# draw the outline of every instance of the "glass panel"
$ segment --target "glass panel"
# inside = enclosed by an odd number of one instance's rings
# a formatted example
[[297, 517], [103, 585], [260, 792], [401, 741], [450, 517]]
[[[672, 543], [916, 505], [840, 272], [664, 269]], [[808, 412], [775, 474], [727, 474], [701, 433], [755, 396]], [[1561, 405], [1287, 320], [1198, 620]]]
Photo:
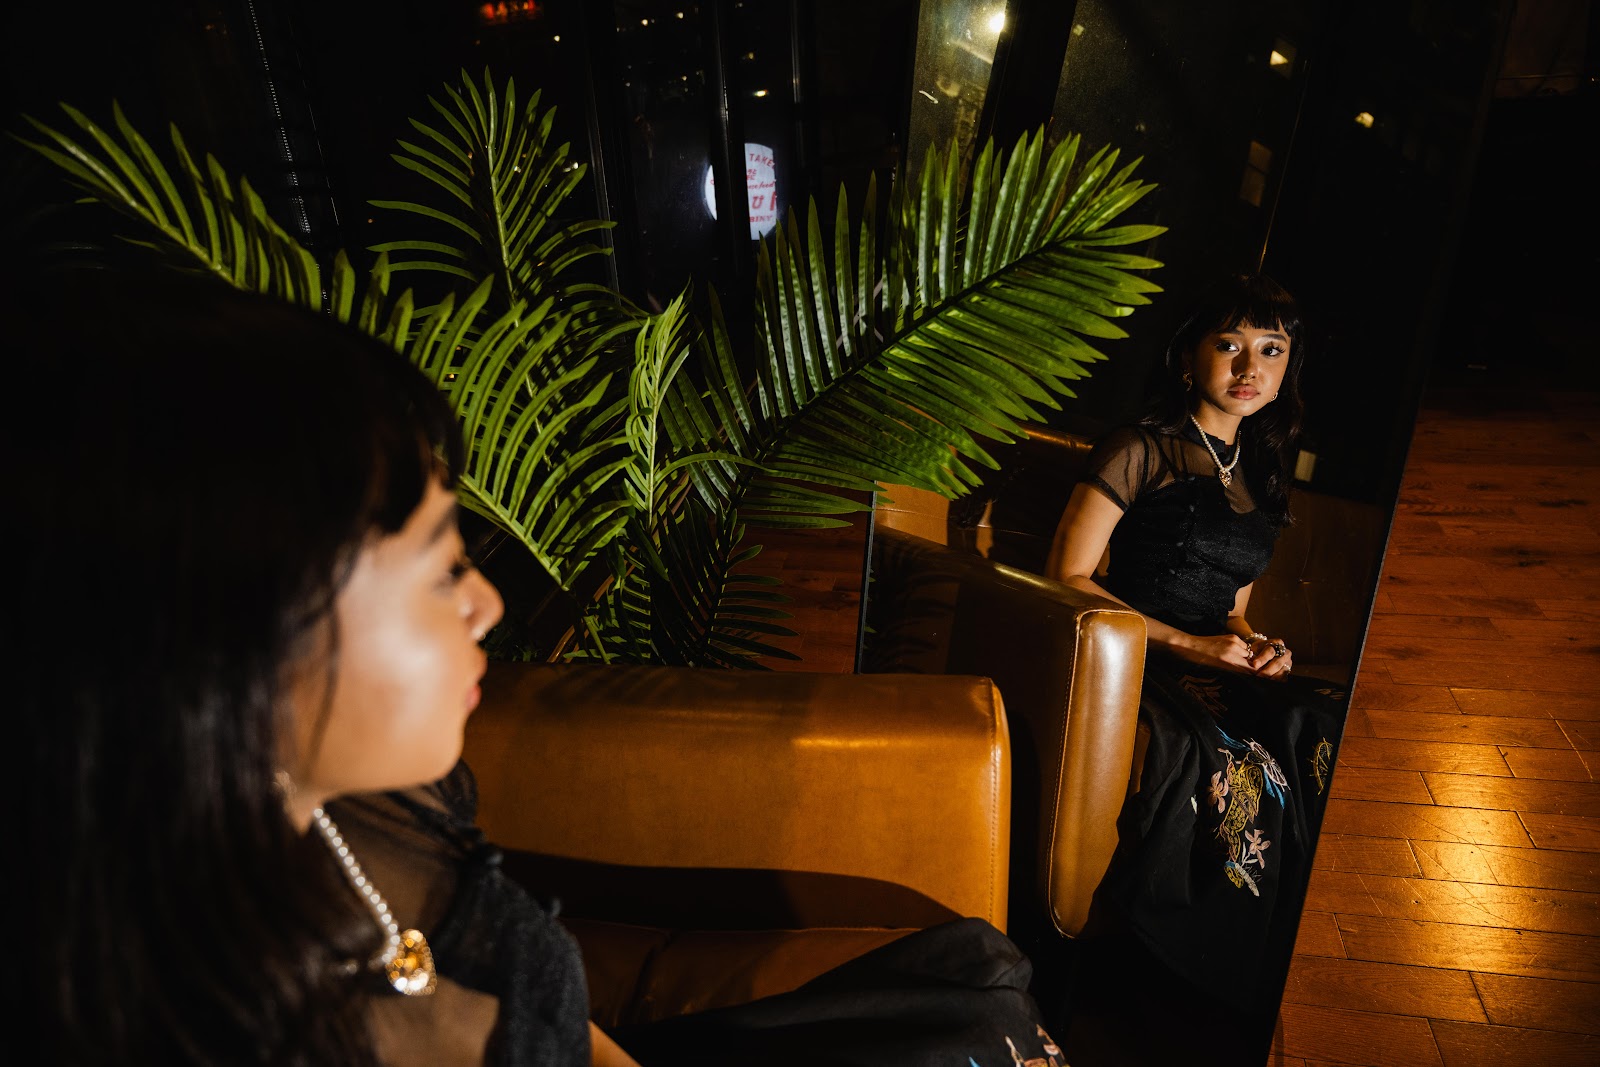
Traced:
[[[1167, 264], [1152, 277], [1166, 290], [1122, 324], [1131, 336], [1097, 345], [1107, 356], [1052, 419], [1057, 428], [1093, 437], [1144, 413], [1148, 385], [1200, 285], [1221, 272], [1265, 269], [1297, 292], [1307, 313], [1306, 430], [1295, 466], [1294, 524], [1278, 533], [1269, 570], [1252, 584], [1247, 619], [1294, 650], [1294, 680], [1282, 689], [1304, 708], [1327, 696], [1311, 741], [1337, 741], [1348, 682], [1356, 671], [1424, 364], [1435, 339], [1488, 90], [1485, 78], [1502, 7], [1430, 0], [1395, 6], [1291, 3], [1077, 0], [1048, 141], [1081, 132], [1088, 150], [1112, 144], [1159, 188], [1129, 218], [1170, 227], [1140, 250]], [[1231, 706], [1208, 705], [1209, 681], [1152, 653], [1141, 685], [1152, 756], [1140, 765], [1147, 790], [1122, 812], [1121, 833], [1149, 832], [1148, 843], [1125, 849], [1089, 920], [1094, 935], [1066, 943], [1053, 928], [1033, 928], [1027, 851], [1014, 866], [1010, 933], [1033, 959], [1040, 1003], [1071, 1063], [1090, 1066], [1129, 1063], [1259, 1063], [1265, 1061], [1302, 905], [1317, 825], [1249, 838], [1217, 860], [1223, 814], [1233, 777], [1180, 778], [1204, 758], [1213, 716], [1272, 754], [1297, 798], [1322, 795], [1329, 749], [1285, 743], [1291, 703], [1257, 687], [1229, 687]], [[985, 674], [1001, 682], [1017, 752], [1026, 751], [1030, 710], [1062, 696], [1058, 638], [1025, 621], [1027, 598], [1003, 599], [994, 589], [1008, 584], [975, 555], [1041, 573], [1078, 471], [1069, 453], [1045, 434], [1002, 456], [1002, 469], [973, 499], [955, 504], [896, 490], [876, 514], [861, 669]], [[1176, 903], [1188, 925], [1162, 929], [1170, 913], [1115, 914], [1149, 888], [1158, 895], [1207, 863], [1227, 914]], [[911, 163], [934, 137], [934, 117], [947, 136], [959, 126], [924, 79], [930, 39], [919, 40]], [[1033, 762], [1021, 756], [1013, 818], [1030, 818]], [[1154, 856], [1149, 880], [1127, 893], [1127, 856]], [[1180, 538], [1194, 521], [1179, 515], [1164, 524], [1145, 501], [1139, 519]], [[1254, 877], [1270, 869], [1280, 882], [1255, 912]], [[1174, 748], [1172, 723], [1197, 708], [1196, 729]], [[1168, 611], [1172, 590], [1155, 580], [1147, 607]], [[958, 560], [918, 539], [940, 540]], [[1266, 717], [1248, 723], [1252, 700]]]
[[706, 202], [706, 176], [710, 161], [710, 111], [706, 97], [709, 15], [697, 4], [675, 4], [658, 0], [620, 0], [615, 4], [617, 61], [615, 68], [620, 76], [629, 170], [628, 186], [637, 220], [634, 272], [636, 295], [646, 307], [659, 311], [693, 279], [706, 279], [715, 251], [716, 221]]
[[880, 190], [885, 189], [903, 155], [903, 132], [919, 14], [915, 0], [812, 0], [813, 18], [806, 37], [813, 51], [814, 82], [806, 96], [808, 112], [816, 130], [815, 161], [818, 200], [825, 218], [831, 216], [841, 183], [848, 187], [852, 204], [860, 208], [869, 174], [876, 174]]
[[962, 167], [970, 155], [989, 86], [999, 34], [1004, 27], [1005, 7], [1003, 0], [926, 0], [921, 6], [911, 97], [907, 167], [907, 177], [915, 179], [929, 145], [946, 145], [957, 137], [962, 147]]
[[1146, 251], [1166, 264], [1153, 278], [1175, 297], [1162, 296], [1123, 324], [1131, 336], [1104, 346], [1109, 361], [1098, 365], [1058, 421], [1066, 428], [1093, 433], [1130, 420], [1142, 407], [1145, 377], [1178, 323], [1185, 295], [1217, 269], [1254, 269], [1260, 261], [1306, 80], [1301, 46], [1310, 38], [1319, 5], [1305, 1], [1275, 5], [1264, 16], [1258, 5], [1236, 2], [1202, 5], [1169, 0], [1134, 5], [1107, 0], [1078, 0], [1047, 141], [1051, 146], [1072, 131], [1081, 134], [1087, 149], [1113, 144], [1127, 161], [1142, 156], [1139, 176], [1160, 186], [1135, 213], [1171, 229]]
[[730, 40], [735, 59], [730, 72], [730, 92], [740, 93], [739, 112], [743, 128], [745, 177], [753, 241], [771, 232], [791, 206], [804, 211], [805, 183], [795, 134], [799, 87], [795, 69], [789, 3], [739, 1], [734, 4]]

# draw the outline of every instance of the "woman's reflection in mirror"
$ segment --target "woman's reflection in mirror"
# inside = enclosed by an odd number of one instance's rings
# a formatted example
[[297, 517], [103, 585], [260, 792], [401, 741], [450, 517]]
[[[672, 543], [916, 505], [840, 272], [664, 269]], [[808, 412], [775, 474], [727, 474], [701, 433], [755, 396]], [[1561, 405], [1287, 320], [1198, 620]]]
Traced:
[[1058, 525], [1047, 572], [1057, 580], [1122, 602], [1145, 616], [1149, 635], [1134, 783], [1121, 817], [1119, 847], [1096, 901], [1102, 920], [1176, 978], [1176, 986], [1221, 1014], [1260, 1004], [1273, 929], [1294, 930], [1297, 891], [1304, 883], [1344, 707], [1344, 694], [1328, 682], [1294, 675], [1294, 651], [1278, 634], [1263, 634], [1248, 620], [1252, 585], [1268, 566], [1280, 529], [1292, 522], [1290, 494], [1302, 407], [1299, 385], [1307, 351], [1300, 311], [1291, 295], [1265, 275], [1228, 276], [1206, 291], [1171, 342], [1151, 414], [1099, 441]]

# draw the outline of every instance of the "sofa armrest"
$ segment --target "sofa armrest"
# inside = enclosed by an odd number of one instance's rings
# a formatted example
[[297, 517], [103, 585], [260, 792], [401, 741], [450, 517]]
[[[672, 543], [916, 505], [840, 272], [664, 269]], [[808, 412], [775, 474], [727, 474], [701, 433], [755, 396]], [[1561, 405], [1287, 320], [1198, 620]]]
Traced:
[[[745, 879], [780, 871], [810, 874], [827, 899], [788, 902], [804, 925], [922, 925], [927, 914], [882, 914], [891, 892], [839, 893], [840, 886], [895, 887], [957, 915], [981, 917], [1004, 930], [1009, 876], [1010, 752], [1004, 712], [997, 690], [987, 679], [806, 674], [653, 667], [495, 664], [483, 684], [484, 699], [468, 725], [465, 757], [478, 779], [480, 827], [499, 846], [559, 859], [635, 869], [720, 869]], [[803, 878], [784, 881], [785, 894], [804, 893]]]
[[1108, 866], [1118, 838], [1116, 822], [1129, 785], [1145, 656], [1146, 629], [1143, 617], [1119, 604], [978, 556], [941, 546], [898, 530], [879, 528], [875, 535], [868, 612], [873, 634], [864, 668], [983, 675], [995, 681], [1005, 698], [1013, 745], [1013, 934], [1027, 937], [1030, 923], [1069, 937], [1083, 930], [1093, 893]]

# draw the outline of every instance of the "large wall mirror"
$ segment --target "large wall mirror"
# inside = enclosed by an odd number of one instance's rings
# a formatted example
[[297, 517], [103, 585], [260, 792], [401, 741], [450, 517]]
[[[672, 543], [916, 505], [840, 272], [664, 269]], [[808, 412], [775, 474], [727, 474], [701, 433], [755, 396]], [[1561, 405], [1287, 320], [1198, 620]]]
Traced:
[[[7, 15], [7, 83], [17, 104], [44, 115], [61, 99], [104, 112], [115, 94], [146, 133], [170, 122], [251, 177], [274, 213], [312, 250], [366, 247], [377, 231], [367, 199], [408, 196], [407, 177], [389, 158], [393, 142], [441, 85], [486, 64], [559, 107], [556, 132], [593, 178], [570, 210], [617, 223], [595, 276], [646, 308], [668, 302], [688, 280], [718, 289], [736, 332], [755, 263], [754, 241], [779, 213], [815, 194], [827, 215], [842, 184], [858, 204], [869, 180], [915, 177], [927, 145], [957, 139], [969, 156], [990, 135], [1003, 146], [1042, 125], [1049, 145], [1074, 132], [1091, 148], [1113, 144], [1159, 187], [1131, 215], [1168, 229], [1137, 252], [1160, 260], [1158, 293], [1040, 429], [1087, 441], [1139, 414], [1149, 378], [1195, 287], [1214, 271], [1266, 269], [1302, 299], [1315, 355], [1306, 369], [1307, 425], [1296, 481], [1305, 520], [1296, 530], [1300, 569], [1282, 587], [1282, 604], [1318, 642], [1330, 688], [1353, 680], [1418, 397], [1444, 308], [1491, 76], [1511, 0], [1215, 0], [528, 0], [320, 4], [301, 0], [187, 0], [162, 6], [110, 5], [88, 17], [28, 4]], [[1183, 990], [1114, 945], [1089, 952], [1013, 910], [1017, 938], [1036, 960], [1042, 1001], [1072, 1064], [1264, 1062], [1288, 965], [1295, 923], [1280, 925], [1248, 977], [1217, 967], [1218, 983], [1247, 981], [1254, 995], [1234, 1018], [1199, 1017]], [[1009, 566], [1038, 570], [1073, 477], [1021, 453], [1005, 453], [1003, 470], [969, 500], [944, 509], [931, 536], [982, 550]], [[860, 666], [881, 664], [897, 606], [869, 582]], [[41, 168], [5, 156], [15, 205], [47, 201]], [[37, 214], [5, 223], [20, 244], [51, 232]], [[1284, 886], [1281, 908], [1297, 915], [1304, 883]], [[873, 529], [866, 555], [880, 561], [883, 529]]]
[[[1086, 442], [1141, 415], [1166, 344], [1202, 279], [1219, 271], [1265, 270], [1298, 295], [1313, 327], [1305, 382], [1306, 428], [1296, 469], [1296, 524], [1280, 540], [1272, 569], [1258, 582], [1251, 617], [1270, 617], [1306, 645], [1304, 662], [1342, 698], [1355, 677], [1392, 508], [1449, 278], [1506, 4], [1179, 3], [1084, 0], [1065, 4], [925, 2], [911, 92], [907, 158], [915, 164], [929, 137], [1002, 137], [1044, 120], [1053, 140], [1072, 132], [1143, 158], [1141, 173], [1161, 186], [1138, 211], [1169, 230], [1139, 251], [1166, 264], [1151, 275], [1167, 290], [1124, 322], [1129, 336], [1103, 345], [1107, 358], [1046, 421], [1045, 430]], [[1211, 960], [1215, 986], [1202, 993], [1129, 934], [1068, 939], [1026, 927], [1027, 900], [1013, 896], [1018, 936], [1041, 969], [1040, 995], [1063, 1029], [1057, 1036], [1072, 1064], [1263, 1062], [1267, 1055], [1309, 868], [1281, 890], [1284, 915], [1258, 945], [1241, 945], [1236, 958]], [[1006, 672], [1023, 692], [1049, 668], [1005, 662], [1006, 652], [953, 653], [973, 625], [956, 602], [972, 587], [905, 580], [907, 533], [1042, 574], [1052, 533], [1077, 475], [1059, 450], [1011, 447], [974, 498], [950, 504], [892, 488], [879, 496], [861, 663], [866, 670], [945, 662]], [[1214, 991], [1251, 987], [1222, 1020]], [[1018, 639], [1016, 656], [1039, 656], [1037, 646]], [[1022, 791], [1049, 787], [1021, 771]]]

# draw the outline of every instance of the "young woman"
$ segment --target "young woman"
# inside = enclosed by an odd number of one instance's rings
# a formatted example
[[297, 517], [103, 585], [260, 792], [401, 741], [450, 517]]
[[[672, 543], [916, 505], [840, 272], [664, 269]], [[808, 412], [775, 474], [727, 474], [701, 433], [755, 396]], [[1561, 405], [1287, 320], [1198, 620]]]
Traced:
[[[428, 381], [386, 346], [304, 311], [202, 280], [84, 276], [5, 279], [0, 300], [13, 366], [33, 383], [18, 395], [12, 469], [19, 479], [10, 650], [24, 815], [12, 838], [26, 1016], [40, 1063], [234, 1064], [627, 1065], [635, 1061], [589, 1023], [586, 982], [576, 947], [547, 908], [502, 874], [498, 853], [475, 828], [472, 776], [457, 760], [486, 662], [477, 644], [501, 613], [500, 597], [465, 557], [452, 488], [462, 449], [452, 413]], [[968, 919], [904, 938], [778, 998], [641, 1028], [632, 1036], [646, 1063], [977, 1063], [1010, 1064], [1020, 1048], [1042, 1064], [1052, 1052], [1026, 988], [1029, 962], [991, 926]]]
[[[514, 983], [541, 1023], [507, 1036], [515, 1063], [584, 1064], [608, 1054], [604, 1038], [592, 1045], [577, 949], [549, 916], [524, 897], [512, 920], [537, 968], [469, 986], [442, 976], [432, 961], [458, 950], [464, 931], [410, 929], [413, 889], [373, 875], [342, 836], [329, 804], [340, 795], [409, 789], [451, 773], [486, 662], [477, 642], [501, 615], [500, 597], [464, 556], [451, 486], [461, 450], [453, 416], [434, 388], [386, 346], [279, 303], [203, 282], [82, 276], [6, 280], [4, 303], [12, 365], [30, 367], [11, 466], [18, 477], [13, 622], [14, 714], [24, 734], [21, 791], [27, 814], [13, 833], [24, 898], [14, 927], [23, 939], [30, 1032], [46, 1044], [41, 1063], [360, 1064], [386, 1058], [422, 1063], [483, 1062], [498, 996]], [[426, 1017], [384, 1007], [394, 1001], [427, 1002]], [[416, 803], [440, 809], [437, 788]]]
[[[1299, 382], [1306, 352], [1299, 309], [1282, 287], [1260, 275], [1229, 278], [1209, 291], [1167, 349], [1163, 398], [1152, 415], [1101, 440], [1060, 521], [1048, 568], [1053, 578], [1125, 603], [1145, 616], [1150, 637], [1140, 716], [1151, 732], [1137, 790], [1122, 814], [1123, 841], [1101, 893], [1153, 953], [1176, 972], [1223, 1001], [1249, 1001], [1274, 918], [1292, 932], [1295, 916], [1274, 913], [1279, 890], [1302, 879], [1320, 814], [1342, 708], [1342, 695], [1327, 683], [1291, 677], [1295, 652], [1277, 635], [1261, 633], [1247, 618], [1252, 584], [1267, 567], [1279, 529], [1291, 521], [1289, 499], [1302, 407]], [[1095, 574], [1109, 547], [1109, 567], [1102, 578]]]

